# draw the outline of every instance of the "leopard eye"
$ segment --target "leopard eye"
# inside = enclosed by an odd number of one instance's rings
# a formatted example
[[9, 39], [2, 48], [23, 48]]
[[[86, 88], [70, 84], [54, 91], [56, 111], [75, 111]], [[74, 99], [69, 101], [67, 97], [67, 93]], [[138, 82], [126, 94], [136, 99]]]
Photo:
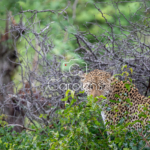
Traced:
[[100, 85], [99, 89], [101, 90], [102, 88]]
[[88, 85], [89, 90], [90, 89], [93, 89], [93, 85]]

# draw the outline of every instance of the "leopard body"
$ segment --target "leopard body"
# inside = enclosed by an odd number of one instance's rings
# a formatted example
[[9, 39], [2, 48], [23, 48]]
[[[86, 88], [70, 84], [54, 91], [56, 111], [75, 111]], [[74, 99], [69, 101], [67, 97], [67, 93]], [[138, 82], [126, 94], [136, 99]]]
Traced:
[[[87, 74], [82, 74], [81, 77], [81, 81], [83, 84], [83, 88], [87, 94], [88, 95], [93, 95], [93, 97], [96, 97], [102, 95], [106, 96], [106, 100], [102, 105], [103, 107], [102, 116], [105, 124], [107, 121], [109, 125], [117, 125], [121, 119], [124, 119], [124, 122], [127, 123], [129, 122], [134, 124], [132, 126], [130, 125], [126, 128], [133, 128], [137, 130], [141, 128], [142, 128], [142, 124], [146, 126], [149, 121], [150, 100], [150, 99], [140, 94], [134, 84], [133, 84], [128, 81], [124, 82], [116, 79], [107, 72], [100, 70], [97, 69]], [[140, 122], [132, 123], [137, 120], [141, 121]]]

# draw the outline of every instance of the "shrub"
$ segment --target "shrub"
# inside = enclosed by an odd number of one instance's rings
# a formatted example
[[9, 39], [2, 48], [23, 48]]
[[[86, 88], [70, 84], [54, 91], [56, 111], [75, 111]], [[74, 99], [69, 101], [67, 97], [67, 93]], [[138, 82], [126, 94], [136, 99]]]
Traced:
[[[149, 142], [149, 136], [146, 131], [150, 128], [147, 126], [145, 131], [144, 131], [139, 135], [136, 130], [130, 132], [125, 128], [125, 124], [123, 123], [124, 119], [121, 119], [117, 126], [111, 124], [111, 130], [113, 130], [113, 134], [107, 135], [107, 131], [101, 117], [102, 106], [98, 99], [101, 98], [105, 99], [105, 97], [101, 96], [94, 98], [92, 96], [88, 96], [86, 101], [78, 102], [78, 96], [75, 96], [72, 91], [68, 90], [66, 96], [63, 100], [66, 104], [65, 103], [65, 108], [57, 111], [58, 118], [56, 118], [56, 121], [53, 121], [52, 126], [48, 126], [41, 128], [36, 129], [35, 126], [29, 127], [34, 129], [34, 131], [30, 131], [26, 130], [19, 134], [10, 132], [11, 128], [5, 127], [0, 127], [0, 149], [7, 150], [19, 149], [22, 150], [35, 149], [39, 150], [44, 149], [49, 150], [47, 149], [54, 150], [56, 149], [61, 150], [75, 150], [79, 149], [94, 150], [102, 149], [107, 150], [111, 149], [128, 150], [130, 149], [135, 150], [140, 149], [144, 149], [145, 145]], [[66, 103], [71, 96], [71, 100], [70, 104]], [[71, 91], [71, 95], [67, 94]]]

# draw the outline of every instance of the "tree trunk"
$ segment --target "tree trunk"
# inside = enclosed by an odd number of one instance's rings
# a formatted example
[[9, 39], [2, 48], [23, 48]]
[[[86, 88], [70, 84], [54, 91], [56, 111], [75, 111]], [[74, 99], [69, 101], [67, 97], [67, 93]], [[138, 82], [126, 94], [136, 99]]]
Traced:
[[[23, 125], [24, 121], [24, 113], [22, 109], [18, 106], [16, 105], [14, 101], [11, 100], [11, 98], [9, 98], [9, 94], [14, 94], [12, 81], [12, 76], [17, 66], [15, 62], [16, 62], [17, 56], [16, 48], [14, 43], [19, 39], [20, 35], [20, 32], [22, 35], [23, 31], [21, 27], [22, 25], [21, 23], [17, 25], [9, 14], [9, 17], [7, 14], [6, 25], [5, 34], [1, 36], [0, 43], [0, 100], [1, 114], [5, 114], [5, 119], [8, 123], [9, 124], [16, 124]], [[21, 133], [22, 129], [23, 128], [15, 126], [13, 130], [14, 130]], [[11, 32], [10, 31], [11, 35], [9, 34], [8, 23], [9, 25], [9, 20], [11, 20], [11, 30], [13, 30], [13, 32]]]

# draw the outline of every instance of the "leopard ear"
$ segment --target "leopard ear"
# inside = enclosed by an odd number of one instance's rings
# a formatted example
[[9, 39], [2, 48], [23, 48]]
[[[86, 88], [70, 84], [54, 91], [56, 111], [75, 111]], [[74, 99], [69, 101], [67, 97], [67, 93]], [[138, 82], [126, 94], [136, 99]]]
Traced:
[[107, 72], [105, 76], [106, 76], [107, 79], [110, 79], [112, 75], [111, 74]]
[[109, 72], [107, 72], [106, 77], [109, 81], [110, 80], [114, 79], [113, 75], [114, 75], [113, 71]]
[[112, 76], [106, 80], [110, 81], [108, 82], [112, 82], [112, 81], [116, 79], [114, 78], [116, 77]]
[[114, 72], [109, 73], [107, 71], [106, 78], [110, 83], [114, 78], [113, 73]]

